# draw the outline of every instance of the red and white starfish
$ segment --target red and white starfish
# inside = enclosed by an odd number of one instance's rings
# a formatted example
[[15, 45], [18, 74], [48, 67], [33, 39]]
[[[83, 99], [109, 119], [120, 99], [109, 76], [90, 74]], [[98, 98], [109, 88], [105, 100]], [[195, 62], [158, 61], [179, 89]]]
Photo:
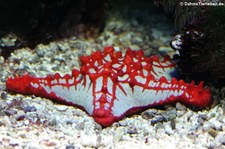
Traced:
[[93, 53], [89, 56], [81, 56], [80, 58], [82, 65], [80, 70], [73, 69], [71, 75], [67, 74], [65, 76], [61, 76], [57, 73], [54, 75], [49, 75], [44, 78], [38, 78], [30, 76], [27, 74], [21, 77], [17, 76], [14, 78], [9, 77], [6, 82], [6, 86], [9, 91], [24, 94], [32, 94], [70, 105], [78, 107], [86, 111], [89, 115], [93, 117], [96, 122], [104, 126], [109, 126], [116, 121], [120, 120], [126, 115], [140, 111], [149, 107], [177, 102], [181, 102], [193, 106], [200, 107], [204, 107], [209, 105], [211, 101], [211, 96], [210, 89], [204, 89], [202, 81], [197, 87], [193, 82], [189, 85], [182, 80], [178, 80], [172, 77], [175, 71], [175, 64], [171, 61], [169, 57], [164, 57], [161, 61], [157, 56], [145, 57], [142, 51], [133, 51], [128, 49], [125, 55], [120, 52], [115, 52], [113, 47], [106, 47], [103, 52], [98, 51]]

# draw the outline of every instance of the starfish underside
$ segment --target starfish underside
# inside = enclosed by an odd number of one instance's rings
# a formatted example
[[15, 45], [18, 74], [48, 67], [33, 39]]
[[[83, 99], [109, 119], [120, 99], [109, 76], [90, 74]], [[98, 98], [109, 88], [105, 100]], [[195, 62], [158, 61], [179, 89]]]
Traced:
[[175, 65], [168, 56], [160, 60], [157, 56], [145, 57], [141, 50], [137, 51], [127, 50], [126, 54], [114, 51], [113, 47], [106, 47], [103, 52], [98, 51], [93, 53], [89, 56], [80, 56], [81, 64], [82, 64], [80, 70], [73, 69], [71, 75], [67, 74], [61, 77], [59, 73], [42, 78], [33, 77], [27, 74], [23, 76], [9, 77], [6, 82], [6, 86], [9, 91], [24, 94], [30, 94], [51, 99], [59, 102], [78, 107], [84, 110], [97, 121], [96, 122], [104, 126], [109, 126], [116, 121], [120, 120], [126, 115], [137, 112], [149, 107], [177, 102], [181, 102], [185, 104], [202, 108], [209, 105], [211, 101], [211, 96], [210, 89], [204, 89], [202, 81], [197, 87], [193, 82], [189, 84], [184, 82], [183, 80], [178, 80], [174, 78], [175, 72], [176, 72]]

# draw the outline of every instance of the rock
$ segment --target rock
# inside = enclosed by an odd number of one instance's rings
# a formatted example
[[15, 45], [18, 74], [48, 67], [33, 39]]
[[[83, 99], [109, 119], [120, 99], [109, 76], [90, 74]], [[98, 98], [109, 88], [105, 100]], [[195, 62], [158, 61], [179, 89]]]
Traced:
[[225, 147], [225, 134], [223, 133], [218, 135], [217, 135], [215, 139], [217, 146], [220, 147], [218, 146], [223, 147], [221, 146]]
[[88, 134], [81, 134], [81, 144], [86, 147], [92, 147], [96, 148], [99, 143], [100, 138], [96, 135], [94, 134], [90, 135], [92, 134], [86, 135]]
[[68, 106], [62, 105], [53, 105], [55, 106], [57, 110], [62, 111], [66, 111], [68, 108]]
[[11, 139], [9, 143], [9, 145], [14, 146], [19, 146], [20, 142], [18, 139]]
[[166, 134], [171, 135], [174, 133], [174, 129], [173, 131], [171, 125], [167, 124], [164, 125], [165, 131]]
[[159, 39], [163, 34], [161, 30], [156, 29], [158, 28], [153, 28], [151, 29], [152, 31], [152, 35], [155, 39]]
[[174, 52], [174, 51], [171, 47], [167, 46], [161, 46], [160, 45], [159, 50], [161, 53], [165, 53]]
[[[0, 56], [0, 64], [3, 64], [4, 62], [4, 57]], [[1, 51], [0, 53], [1, 55]]]
[[23, 125], [27, 125], [26, 126], [30, 124], [29, 120], [25, 120], [23, 123], [25, 124]]
[[141, 114], [142, 118], [146, 119], [150, 119], [154, 117], [156, 115], [157, 111], [156, 109], [150, 109], [146, 111]]
[[5, 100], [6, 98], [7, 100], [7, 93], [3, 91], [4, 92], [0, 92], [1, 96], [1, 99]]
[[6, 126], [11, 126], [11, 122], [9, 117], [7, 116], [3, 116], [2, 120], [1, 118], [1, 123], [5, 125]]
[[187, 109], [186, 106], [185, 106], [179, 102], [177, 104], [176, 102], [176, 106], [175, 104], [177, 110], [186, 110]]
[[160, 122], [165, 122], [166, 120], [164, 116], [160, 115], [155, 117], [154, 117], [152, 121], [151, 119], [151, 125], [154, 125]]
[[217, 121], [213, 121], [212, 126], [214, 128], [217, 130], [218, 130], [222, 131], [222, 127], [223, 127], [222, 123], [216, 120]]

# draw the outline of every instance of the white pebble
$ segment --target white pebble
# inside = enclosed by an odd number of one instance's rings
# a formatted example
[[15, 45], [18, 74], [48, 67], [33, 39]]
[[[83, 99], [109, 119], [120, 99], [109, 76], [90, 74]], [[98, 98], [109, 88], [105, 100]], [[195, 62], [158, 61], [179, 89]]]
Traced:
[[56, 109], [60, 111], [66, 111], [68, 108], [68, 106], [62, 105], [55, 105]]
[[222, 122], [216, 121], [213, 122], [213, 127], [217, 130], [222, 130], [222, 126], [224, 126], [220, 123]]
[[11, 139], [9, 143], [10, 145], [15, 146], [19, 145], [20, 143], [21, 142], [17, 139]]
[[29, 120], [25, 120], [24, 123], [24, 125], [29, 125], [30, 121], [29, 123]]
[[98, 142], [97, 144], [98, 140], [97, 142], [98, 138], [95, 134], [92, 135], [88, 134], [90, 135], [85, 134], [81, 134], [81, 141], [83, 146], [90, 147], [97, 147]]
[[174, 132], [171, 127], [171, 125], [167, 124], [164, 125], [165, 131], [165, 133], [169, 135], [175, 134], [174, 133]]

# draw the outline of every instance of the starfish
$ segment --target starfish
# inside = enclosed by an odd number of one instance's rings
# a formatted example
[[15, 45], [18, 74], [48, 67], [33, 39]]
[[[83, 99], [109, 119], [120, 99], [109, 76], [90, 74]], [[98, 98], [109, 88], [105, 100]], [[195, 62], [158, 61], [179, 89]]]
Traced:
[[27, 74], [21, 76], [9, 77], [6, 82], [6, 86], [8, 90], [17, 93], [34, 95], [46, 98], [62, 103], [80, 108], [86, 111], [89, 115], [93, 117], [96, 122], [106, 127], [112, 125], [115, 121], [119, 121], [125, 116], [138, 112], [150, 107], [178, 102], [181, 102], [188, 105], [202, 108], [209, 105], [211, 102], [211, 97], [210, 88], [204, 88], [203, 82], [196, 86], [193, 80], [190, 84], [184, 82], [183, 80], [178, 80], [174, 77], [176, 73], [176, 69], [175, 65], [168, 56], [166, 56], [160, 60], [157, 56], [145, 57], [142, 50], [137, 51], [127, 50], [125, 54], [115, 51], [113, 47], [105, 47], [103, 52], [100, 51], [94, 52], [89, 56], [80, 56], [81, 66], [80, 70], [73, 69], [71, 75], [67, 74], [62, 76], [58, 73], [42, 78], [34, 77]]

